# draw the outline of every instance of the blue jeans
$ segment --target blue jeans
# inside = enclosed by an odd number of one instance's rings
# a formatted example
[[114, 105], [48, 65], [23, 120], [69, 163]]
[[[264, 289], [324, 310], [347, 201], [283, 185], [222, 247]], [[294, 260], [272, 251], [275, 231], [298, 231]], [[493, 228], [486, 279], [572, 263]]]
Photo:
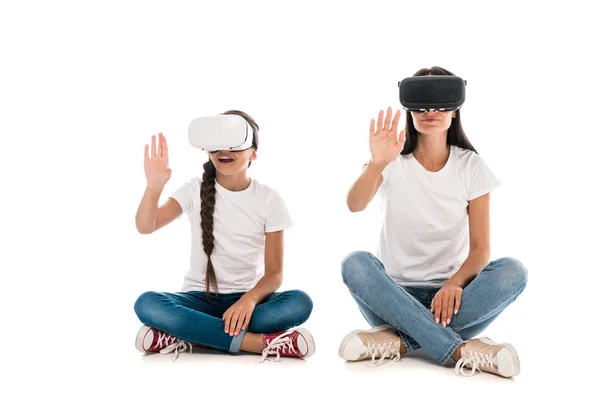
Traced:
[[342, 261], [342, 274], [343, 280], [366, 320], [372, 326], [388, 324], [397, 330], [407, 350], [412, 351], [422, 347], [430, 356], [444, 364], [464, 341], [479, 334], [510, 304], [519, 296], [526, 286], [528, 273], [524, 266], [517, 260], [510, 258], [502, 258], [491, 262], [464, 288], [460, 308], [457, 314], [452, 316], [451, 323], [445, 327], [434, 322], [434, 315], [430, 310], [431, 301], [440, 288], [403, 287], [396, 283], [386, 272], [383, 263], [369, 252], [352, 252]]
[[[226, 310], [241, 298], [246, 293], [219, 294], [218, 297], [212, 293], [209, 302], [205, 292], [195, 291], [172, 293], [149, 291], [142, 294], [135, 303], [134, 309], [138, 317], [143, 324], [150, 326], [185, 341], [233, 353], [239, 352], [242, 340], [246, 332], [241, 330], [237, 337], [224, 333], [224, 323], [221, 319]], [[255, 333], [273, 333], [285, 330], [302, 324], [308, 319], [312, 311], [313, 304], [311, 299], [304, 291], [293, 290], [283, 292], [273, 293], [255, 307], [247, 331]]]

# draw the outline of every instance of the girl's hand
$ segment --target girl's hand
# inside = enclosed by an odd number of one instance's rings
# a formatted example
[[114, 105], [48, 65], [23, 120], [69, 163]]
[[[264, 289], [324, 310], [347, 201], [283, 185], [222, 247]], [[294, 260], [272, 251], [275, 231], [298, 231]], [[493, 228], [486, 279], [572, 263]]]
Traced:
[[442, 324], [445, 328], [451, 322], [452, 316], [458, 312], [461, 302], [463, 290], [461, 286], [453, 283], [447, 282], [436, 294], [431, 303], [431, 311], [435, 316], [435, 322], [439, 324], [440, 320]]
[[237, 336], [241, 330], [245, 330], [248, 326], [252, 315], [256, 305], [253, 301], [247, 298], [241, 297], [238, 301], [229, 308], [224, 314], [222, 318], [224, 322], [224, 332], [232, 336]]
[[375, 129], [375, 120], [371, 119], [370, 130], [370, 137], [369, 141], [371, 156], [371, 161], [373, 164], [386, 165], [393, 161], [400, 153], [403, 150], [405, 141], [405, 133], [403, 129], [398, 138], [398, 126], [401, 113], [398, 109], [392, 121], [392, 109], [388, 106], [385, 122], [383, 119], [383, 110], [380, 110], [377, 121], [377, 125]]
[[156, 136], [152, 135], [151, 148], [150, 154], [148, 144], [145, 145], [144, 158], [144, 168], [147, 181], [147, 186], [149, 187], [162, 189], [171, 177], [171, 170], [168, 165], [168, 148], [165, 136], [161, 133], [159, 133], [158, 150], [156, 144]]

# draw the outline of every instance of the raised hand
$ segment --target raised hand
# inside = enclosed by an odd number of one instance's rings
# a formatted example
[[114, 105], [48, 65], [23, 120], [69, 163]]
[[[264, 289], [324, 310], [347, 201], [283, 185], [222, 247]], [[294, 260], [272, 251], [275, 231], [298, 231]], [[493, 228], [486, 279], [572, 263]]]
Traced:
[[161, 133], [158, 134], [158, 148], [157, 150], [156, 136], [153, 134], [151, 141], [151, 148], [149, 153], [149, 145], [145, 144], [144, 159], [144, 168], [147, 181], [147, 186], [158, 189], [162, 189], [168, 181], [170, 179], [172, 171], [169, 167], [167, 142], [165, 136]]
[[405, 139], [405, 133], [403, 129], [398, 137], [398, 126], [401, 113], [398, 109], [392, 121], [392, 108], [388, 107], [385, 120], [383, 110], [380, 110], [377, 121], [377, 126], [375, 126], [375, 120], [371, 119], [370, 130], [370, 140], [369, 140], [371, 156], [371, 162], [375, 164], [386, 165], [398, 157], [404, 147]]

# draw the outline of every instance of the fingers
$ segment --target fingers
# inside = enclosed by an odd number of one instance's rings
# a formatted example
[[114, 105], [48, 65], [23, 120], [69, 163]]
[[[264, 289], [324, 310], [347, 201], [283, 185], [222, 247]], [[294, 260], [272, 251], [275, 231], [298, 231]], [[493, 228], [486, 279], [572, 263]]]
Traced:
[[406, 139], [405, 134], [405, 130], [402, 130], [398, 136], [398, 138], [395, 144], [396, 147], [400, 150], [402, 150], [404, 147], [405, 141]]
[[452, 289], [448, 290], [441, 290], [432, 300], [430, 308], [432, 313], [434, 313], [434, 318], [436, 323], [440, 323], [445, 327], [451, 323], [453, 316], [457, 314], [460, 308], [462, 297], [462, 290], [458, 289]]
[[149, 145], [147, 144], [145, 145], [144, 154], [144, 160], [145, 162], [149, 160]]
[[442, 326], [446, 327], [446, 326], [449, 322], [449, 316], [448, 311], [450, 302], [453, 298], [452, 294], [447, 294], [443, 297], [442, 304], [442, 309], [441, 316]]
[[460, 308], [462, 297], [462, 292], [458, 292], [456, 296], [454, 308], [454, 314], [455, 316], [458, 312], [458, 311]]
[[242, 326], [242, 330], [246, 330], [247, 329], [251, 319], [251, 316], [252, 312], [248, 312], [246, 315], [244, 323]]
[[371, 119], [370, 128], [370, 135], [373, 136], [376, 134], [375, 127], [375, 120], [373, 119]]
[[156, 153], [157, 150], [156, 145], [156, 137], [157, 136], [153, 135], [151, 141], [151, 152], [150, 156], [151, 158], [155, 158], [157, 154]]
[[224, 325], [224, 331], [227, 335], [230, 331], [230, 325], [232, 313], [231, 314], [230, 310], [227, 310], [224, 315], [223, 317]]
[[168, 147], [166, 138], [163, 134], [163, 156], [167, 161], [168, 164]]
[[157, 156], [159, 157], [163, 157], [163, 146], [164, 138], [162, 134], [163, 133], [159, 133], [158, 142], [158, 149]]
[[383, 128], [383, 117], [384, 115], [383, 110], [380, 110], [379, 115], [378, 113], [377, 126], [377, 132], [381, 131]]
[[434, 298], [435, 304], [434, 314], [435, 322], [438, 323], [439, 323], [441, 314], [441, 311], [442, 305], [440, 296], [436, 296], [435, 300]]
[[388, 107], [386, 114], [384, 129], [386, 130], [390, 130], [391, 129], [392, 113], [392, 108], [390, 107]]
[[237, 322], [234, 331], [234, 336], [238, 336], [240, 332], [240, 331], [244, 325], [245, 321], [247, 317], [246, 314], [241, 314], [237, 320]]
[[229, 332], [230, 336], [236, 336], [239, 332], [238, 328], [238, 324], [241, 324], [241, 321], [239, 321], [240, 316], [240, 312], [235, 312], [232, 317], [231, 319], [230, 328]]
[[[401, 113], [400, 110], [397, 110], [394, 117], [392, 124], [391, 129], [393, 132], [397, 132], [398, 127]], [[391, 112], [391, 107], [390, 110]]]

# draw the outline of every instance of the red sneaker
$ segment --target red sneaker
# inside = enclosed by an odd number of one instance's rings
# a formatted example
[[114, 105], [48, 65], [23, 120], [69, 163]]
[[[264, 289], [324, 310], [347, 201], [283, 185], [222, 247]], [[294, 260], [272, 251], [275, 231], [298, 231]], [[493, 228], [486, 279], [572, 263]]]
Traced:
[[307, 329], [303, 328], [287, 331], [282, 331], [264, 335], [264, 348], [260, 362], [262, 362], [269, 356], [276, 356], [276, 361], [280, 361], [280, 356], [284, 356], [302, 358], [307, 358], [314, 354], [315, 350], [315, 343], [313, 337]]
[[175, 351], [177, 360], [179, 351], [185, 351], [189, 349], [192, 353], [192, 347], [191, 343], [179, 339], [173, 336], [146, 325], [143, 325], [138, 332], [135, 343], [136, 348], [141, 352], [146, 353], [152, 353], [159, 352], [162, 354], [166, 354]]

